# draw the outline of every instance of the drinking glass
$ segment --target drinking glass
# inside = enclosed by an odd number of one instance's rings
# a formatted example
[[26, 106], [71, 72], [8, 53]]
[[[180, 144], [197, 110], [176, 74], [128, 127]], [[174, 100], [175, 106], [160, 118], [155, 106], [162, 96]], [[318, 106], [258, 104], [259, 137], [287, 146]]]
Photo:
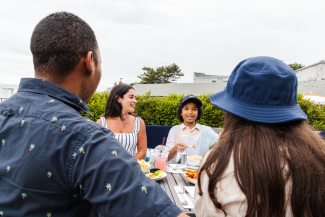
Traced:
[[178, 147], [177, 150], [176, 165], [178, 169], [185, 169], [187, 164], [187, 148], [182, 147]]
[[167, 161], [169, 152], [165, 146], [162, 146], [160, 145], [156, 147], [154, 151], [154, 154], [155, 168], [159, 168], [162, 171], [166, 172]]

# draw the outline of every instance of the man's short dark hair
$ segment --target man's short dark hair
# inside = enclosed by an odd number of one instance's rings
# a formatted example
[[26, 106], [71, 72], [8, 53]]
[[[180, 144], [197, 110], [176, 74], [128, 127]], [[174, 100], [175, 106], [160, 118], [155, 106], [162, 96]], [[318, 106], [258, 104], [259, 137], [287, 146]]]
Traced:
[[40, 21], [35, 28], [32, 35], [30, 47], [33, 57], [34, 67], [36, 75], [47, 74], [61, 80], [65, 78], [75, 67], [79, 63], [80, 59], [92, 50], [96, 66], [98, 63], [97, 47], [98, 49], [97, 41], [94, 33], [90, 26], [87, 23], [77, 16], [71, 13], [63, 12], [58, 12], [49, 15]]
[[176, 119], [180, 121], [180, 122], [184, 122], [184, 120], [181, 114], [182, 112], [182, 108], [189, 103], [192, 102], [195, 104], [198, 109], [198, 115], [196, 121], [201, 119], [202, 116], [204, 112], [202, 106], [197, 103], [197, 101], [191, 100], [187, 100], [186, 102], [182, 104], [182, 103], [179, 104], [177, 110], [176, 115]]

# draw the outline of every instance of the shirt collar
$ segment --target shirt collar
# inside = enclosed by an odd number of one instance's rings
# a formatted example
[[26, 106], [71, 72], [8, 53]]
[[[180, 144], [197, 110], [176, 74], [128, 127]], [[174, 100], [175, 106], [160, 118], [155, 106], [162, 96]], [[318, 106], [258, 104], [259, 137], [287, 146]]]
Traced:
[[[196, 124], [193, 129], [190, 130], [192, 130], [196, 129], [200, 131], [201, 129], [201, 125], [197, 123]], [[184, 128], [189, 128], [183, 123], [180, 125], [182, 130], [186, 129]]]
[[82, 101], [79, 97], [65, 89], [55, 84], [45, 80], [34, 78], [22, 78], [18, 89], [19, 92], [29, 92], [47, 95], [62, 101], [68, 104], [72, 107], [79, 112], [80, 112], [80, 110], [87, 113], [93, 117], [93, 116], [90, 112], [88, 107], [85, 102]]

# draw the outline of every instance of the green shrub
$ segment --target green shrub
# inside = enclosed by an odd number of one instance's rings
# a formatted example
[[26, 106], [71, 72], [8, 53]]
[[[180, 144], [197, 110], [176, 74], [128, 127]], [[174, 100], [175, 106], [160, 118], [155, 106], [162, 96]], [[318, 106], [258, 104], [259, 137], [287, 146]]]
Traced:
[[[181, 99], [185, 95], [170, 94], [165, 97], [151, 97], [149, 92], [144, 95], [137, 97], [136, 114], [144, 120], [146, 124], [151, 125], [177, 125], [181, 123], [176, 119], [176, 114], [177, 108]], [[204, 110], [204, 114], [201, 119], [197, 123], [214, 127], [222, 127], [223, 123], [223, 111], [219, 109], [211, 104], [209, 99], [209, 95], [202, 95], [198, 97], [202, 102], [202, 106]]]
[[109, 94], [107, 93], [109, 92], [95, 92], [90, 101], [87, 105], [90, 111], [90, 112], [94, 117], [92, 118], [89, 114], [85, 113], [81, 113], [81, 115], [91, 120], [96, 121], [101, 117], [104, 116], [106, 103]]
[[318, 105], [313, 103], [314, 102], [309, 99], [304, 99], [302, 94], [299, 93], [298, 96], [298, 103], [299, 105], [306, 114], [308, 118], [306, 122], [315, 130], [324, 131], [325, 129], [325, 106], [323, 106], [319, 104]]
[[[176, 111], [181, 99], [184, 95], [170, 94], [164, 97], [152, 97], [150, 91], [143, 95], [137, 95], [136, 114], [144, 120], [147, 125], [177, 125], [181, 123], [176, 118]], [[323, 106], [314, 104], [311, 100], [304, 99], [302, 94], [298, 93], [298, 103], [304, 112], [307, 114], [308, 118], [307, 123], [310, 124], [313, 129], [318, 130], [325, 130], [325, 107]], [[204, 114], [198, 123], [213, 127], [223, 128], [224, 112], [211, 104], [209, 97], [210, 94], [203, 94], [198, 97], [202, 102], [202, 106], [204, 110]], [[82, 115], [96, 122], [100, 117], [104, 115], [105, 107], [108, 96], [108, 92], [96, 92], [93, 96], [88, 104], [89, 110], [94, 115], [94, 119], [90, 115], [83, 113]]]

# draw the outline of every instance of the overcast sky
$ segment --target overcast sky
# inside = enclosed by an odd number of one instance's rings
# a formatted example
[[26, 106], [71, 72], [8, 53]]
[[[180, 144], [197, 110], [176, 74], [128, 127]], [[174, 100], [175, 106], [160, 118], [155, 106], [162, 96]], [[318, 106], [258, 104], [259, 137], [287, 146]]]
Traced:
[[99, 44], [102, 61], [102, 78], [98, 90], [103, 91], [121, 78], [126, 83], [140, 81], [136, 76], [141, 74], [144, 66], [155, 68], [176, 63], [185, 75], [177, 82], [182, 83], [193, 82], [193, 72], [203, 72], [207, 74], [229, 75], [238, 62], [246, 58], [256, 56], [271, 56], [282, 60], [286, 63], [292, 63], [296, 62], [309, 65], [325, 59], [325, 1], [275, 0], [270, 1], [260, 0], [231, 0], [225, 1], [209, 0], [138, 0], [74, 1], [70, 0], [42, 1], [13, 1], [1, 1], [0, 24], [1, 28], [0, 41], [0, 83], [19, 84], [21, 77], [34, 77], [34, 72], [31, 53], [29, 48], [31, 35], [36, 24], [44, 17], [54, 12], [63, 11], [71, 12], [82, 18], [93, 28]]

